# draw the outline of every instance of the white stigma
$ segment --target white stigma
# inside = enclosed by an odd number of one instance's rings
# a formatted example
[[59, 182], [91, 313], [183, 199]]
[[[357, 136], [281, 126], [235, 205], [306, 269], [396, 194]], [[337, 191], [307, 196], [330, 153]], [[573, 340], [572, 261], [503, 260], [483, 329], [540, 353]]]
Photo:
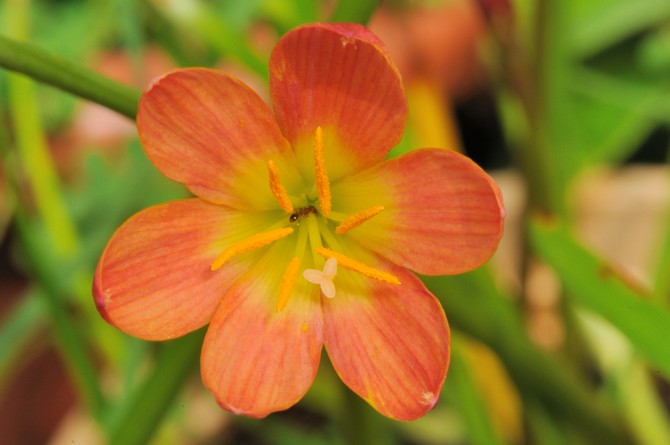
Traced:
[[311, 283], [320, 285], [321, 291], [325, 297], [332, 298], [336, 296], [336, 291], [333, 280], [337, 273], [337, 260], [334, 258], [329, 258], [325, 263], [323, 271], [312, 269], [306, 269], [303, 273], [303, 277]]

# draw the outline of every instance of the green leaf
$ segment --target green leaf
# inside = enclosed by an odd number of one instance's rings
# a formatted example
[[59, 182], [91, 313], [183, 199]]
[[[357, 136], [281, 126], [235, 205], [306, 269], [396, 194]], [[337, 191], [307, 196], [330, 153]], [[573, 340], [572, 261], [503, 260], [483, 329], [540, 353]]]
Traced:
[[572, 50], [575, 55], [584, 57], [600, 51], [610, 45], [665, 19], [670, 18], [670, 3], [666, 0], [592, 0], [588, 1], [578, 0], [569, 0], [571, 11], [571, 27], [569, 32]]
[[531, 241], [538, 254], [554, 268], [572, 298], [585, 307], [601, 315], [621, 331], [653, 366], [666, 377], [670, 378], [670, 349], [665, 342], [670, 324], [670, 312], [645, 300], [644, 295], [629, 286], [617, 271], [583, 247], [571, 236], [564, 224], [556, 220], [549, 221], [539, 218], [531, 220], [530, 231]]

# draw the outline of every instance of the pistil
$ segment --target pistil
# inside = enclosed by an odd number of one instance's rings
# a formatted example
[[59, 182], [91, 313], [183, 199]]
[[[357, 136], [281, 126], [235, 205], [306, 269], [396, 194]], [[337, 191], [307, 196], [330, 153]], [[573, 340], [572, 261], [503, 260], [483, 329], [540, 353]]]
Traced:
[[307, 269], [303, 272], [303, 276], [308, 282], [319, 285], [324, 296], [331, 299], [335, 297], [336, 291], [333, 280], [337, 273], [337, 260], [334, 258], [329, 258], [325, 263], [323, 271], [314, 269]]
[[323, 137], [323, 131], [320, 126], [316, 128], [314, 140], [314, 153], [315, 175], [315, 179], [321, 210], [321, 214], [326, 217], [330, 214], [331, 208], [331, 197], [330, 184], [326, 168], [325, 161]]
[[292, 228], [288, 227], [286, 228], [282, 228], [256, 234], [242, 241], [232, 244], [224, 249], [220, 256], [215, 259], [211, 266], [211, 270], [215, 271], [232, 258], [237, 255], [266, 246], [273, 242], [283, 238], [289, 235], [293, 232]]

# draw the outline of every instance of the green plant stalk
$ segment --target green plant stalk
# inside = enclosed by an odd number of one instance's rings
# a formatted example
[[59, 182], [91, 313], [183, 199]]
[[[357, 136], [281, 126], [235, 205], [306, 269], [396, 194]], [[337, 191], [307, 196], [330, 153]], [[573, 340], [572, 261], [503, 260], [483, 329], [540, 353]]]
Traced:
[[16, 145], [23, 172], [28, 179], [38, 212], [49, 232], [56, 254], [66, 259], [71, 259], [77, 250], [79, 242], [75, 228], [60, 192], [60, 183], [56, 169], [46, 144], [37, 106], [37, 100], [34, 85], [29, 79], [11, 73], [8, 77], [10, 110], [15, 131]]
[[36, 295], [36, 291], [28, 291], [3, 319], [0, 328], [0, 363], [0, 393], [2, 393], [10, 377], [16, 370], [16, 360], [31, 343], [31, 341], [46, 324], [46, 312], [44, 302], [40, 295]]
[[557, 361], [536, 348], [526, 337], [522, 323], [513, 305], [512, 301], [499, 294], [486, 270], [481, 268], [470, 273], [447, 277], [422, 277], [427, 286], [441, 300], [452, 326], [481, 341], [495, 351], [508, 370], [510, 375], [523, 395], [537, 398], [548, 409], [577, 426], [584, 435], [596, 443], [623, 444], [633, 443], [617, 413], [597, 402], [577, 377]]
[[528, 197], [528, 206], [531, 211], [552, 214], [563, 214], [567, 212], [564, 198], [565, 186], [565, 172], [561, 171], [561, 164], [557, 158], [565, 145], [569, 144], [573, 129], [567, 125], [572, 122], [564, 116], [570, 111], [565, 91], [568, 84], [568, 73], [566, 67], [568, 63], [567, 51], [568, 43], [567, 35], [564, 31], [568, 18], [568, 9], [565, 2], [558, 0], [541, 0], [535, 2], [536, 13], [534, 25], [535, 39], [534, 63], [523, 68], [531, 72], [530, 83], [531, 89], [526, 101], [530, 133], [530, 145], [525, 146], [520, 164], [527, 183]]
[[[40, 217], [43, 219], [49, 231], [56, 253], [64, 258], [71, 258], [79, 246], [77, 234], [61, 195], [58, 175], [46, 143], [37, 105], [38, 101], [34, 85], [29, 79], [11, 73], [8, 77], [9, 93], [9, 106], [16, 139], [16, 146], [23, 171], [28, 179]], [[7, 24], [7, 30], [13, 36], [19, 39], [28, 38], [28, 12], [30, 4], [28, 0], [12, 0], [7, 5], [7, 14], [13, 18]]]
[[467, 435], [473, 445], [501, 445], [502, 443], [491, 421], [491, 417], [487, 411], [467, 362], [462, 352], [463, 346], [462, 339], [456, 332], [452, 332], [450, 369], [447, 383], [459, 411], [467, 428]]
[[670, 304], [670, 273], [667, 271], [670, 271], [670, 212], [668, 212], [668, 217], [665, 218], [664, 225], [665, 233], [659, 234], [662, 241], [659, 248], [659, 257], [656, 265], [656, 269], [653, 278], [653, 287], [652, 291], [655, 302], [667, 308]]
[[81, 98], [92, 101], [117, 112], [131, 119], [135, 119], [140, 93], [133, 89], [122, 85], [81, 66], [49, 53], [38, 47], [29, 43], [16, 41], [0, 35], [0, 66], [12, 71], [19, 72], [36, 80], [61, 89]]
[[387, 445], [392, 445], [397, 443], [393, 431], [388, 425], [393, 422], [378, 413], [367, 403], [342, 383], [338, 382], [342, 390], [342, 402], [341, 411], [338, 417], [339, 426], [338, 431], [340, 431], [344, 440], [347, 445], [366, 445], [370, 444]]
[[117, 5], [117, 10], [119, 14], [120, 27], [125, 44], [131, 57], [132, 65], [133, 83], [137, 85], [141, 85], [144, 77], [143, 39], [140, 12], [143, 5], [135, 0], [116, 0]]
[[85, 343], [63, 302], [67, 300], [65, 291], [60, 284], [59, 278], [51, 265], [46, 263], [41, 252], [43, 247], [39, 242], [24, 209], [18, 204], [16, 215], [16, 225], [23, 250], [32, 272], [42, 288], [45, 302], [49, 312], [56, 338], [56, 345], [59, 349], [70, 375], [73, 376], [74, 382], [85, 403], [96, 418], [101, 418], [105, 403], [94, 366], [89, 359]]
[[137, 445], [147, 444], [163, 418], [168, 412], [184, 383], [197, 367], [200, 350], [204, 336], [205, 328], [196, 332], [161, 345], [150, 375], [138, 390], [133, 394], [131, 399], [122, 412], [111, 413], [109, 421], [109, 444]]
[[[30, 79], [12, 74], [9, 78], [9, 104], [16, 137], [17, 157], [21, 164], [21, 170], [27, 177], [36, 202], [40, 220], [46, 225], [52, 243], [48, 248], [54, 248], [57, 257], [66, 261], [72, 259], [79, 245], [75, 227], [70, 218], [61, 195], [57, 173], [45, 142], [39, 116], [34, 86]], [[34, 225], [35, 221], [30, 219], [25, 197], [20, 192], [18, 173], [10, 171], [10, 179], [13, 183], [16, 201], [16, 225], [27, 262], [44, 291], [44, 300], [49, 311], [57, 339], [56, 343], [82, 397], [95, 415], [100, 415], [103, 404], [102, 393], [98, 385], [95, 371], [87, 356], [85, 343], [70, 319], [64, 306], [66, 292], [62, 290], [54, 268], [47, 262]], [[28, 16], [30, 5], [29, 0], [13, 0], [8, 2], [5, 11], [12, 19], [7, 25], [8, 33], [20, 39], [26, 38], [28, 34]]]

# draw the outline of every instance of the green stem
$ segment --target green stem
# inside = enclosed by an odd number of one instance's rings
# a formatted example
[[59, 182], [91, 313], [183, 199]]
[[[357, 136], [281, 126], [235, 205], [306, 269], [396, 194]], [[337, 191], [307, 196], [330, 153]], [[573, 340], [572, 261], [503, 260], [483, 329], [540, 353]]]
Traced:
[[351, 445], [366, 445], [370, 444], [387, 445], [392, 445], [396, 443], [392, 429], [387, 427], [386, 423], [392, 422], [382, 417], [357, 395], [342, 384], [343, 395], [343, 407], [340, 419], [342, 433], [346, 444]]
[[4, 316], [0, 330], [0, 350], [2, 354], [0, 358], [0, 393], [5, 388], [10, 376], [17, 371], [17, 360], [21, 355], [25, 356], [29, 347], [33, 347], [31, 341], [37, 337], [38, 333], [45, 325], [46, 314], [44, 302], [40, 295], [36, 295], [36, 291], [32, 290], [23, 295], [22, 299], [12, 307], [10, 312]]
[[463, 352], [465, 346], [463, 342], [464, 338], [454, 331], [451, 341], [451, 355], [449, 377], [446, 382], [448, 388], [451, 392], [450, 396], [453, 397], [467, 429], [467, 435], [473, 445], [498, 445], [502, 443], [496, 431], [471, 371]]
[[[8, 171], [16, 198], [16, 225], [27, 262], [44, 291], [44, 300], [49, 311], [56, 336], [56, 343], [82, 397], [96, 417], [101, 414], [104, 403], [94, 367], [88, 358], [85, 341], [76, 328], [65, 306], [68, 292], [64, 287], [54, 263], [71, 261], [76, 255], [79, 244], [75, 226], [70, 218], [60, 191], [59, 179], [45, 140], [40, 120], [34, 85], [30, 80], [21, 76], [9, 75], [10, 110], [16, 138], [17, 160], [31, 187], [39, 216], [33, 219], [28, 217], [27, 200], [21, 195], [19, 185], [23, 178], [16, 170]], [[7, 3], [5, 12], [11, 18], [6, 27], [11, 35], [20, 39], [27, 38], [30, 7], [29, 0], [14, 0]], [[46, 255], [37, 223], [46, 225], [50, 238], [47, 249], [56, 255]]]
[[597, 402], [575, 375], [567, 370], [557, 361], [536, 348], [526, 337], [520, 320], [511, 301], [500, 295], [485, 270], [480, 269], [463, 275], [447, 277], [424, 277], [424, 282], [440, 299], [453, 326], [483, 342], [496, 352], [505, 365], [518, 388], [525, 394], [533, 395], [558, 416], [571, 421], [587, 436], [599, 443], [627, 444], [633, 441], [617, 413]]
[[44, 222], [48, 231], [56, 253], [63, 258], [71, 259], [79, 247], [79, 242], [76, 229], [70, 217], [64, 201], [60, 192], [60, 181], [52, 158], [49, 152], [39, 116], [38, 105], [34, 84], [28, 79], [22, 76], [10, 75], [8, 79], [9, 89], [9, 103], [16, 141], [16, 147], [22, 170], [28, 181], [40, 217]]
[[135, 118], [140, 92], [120, 84], [76, 64], [49, 53], [38, 47], [29, 43], [16, 41], [0, 35], [0, 66], [26, 75], [32, 78], [104, 106], [132, 119]]
[[87, 350], [84, 340], [78, 331], [72, 316], [68, 311], [63, 303], [67, 300], [66, 295], [56, 271], [52, 266], [44, 261], [42, 251], [42, 246], [22, 208], [19, 205], [16, 214], [16, 225], [25, 256], [32, 268], [32, 272], [42, 288], [45, 302], [50, 314], [53, 327], [56, 337], [56, 343], [69, 371], [85, 402], [96, 417], [100, 419], [105, 403], [95, 369], [87, 354]]
[[135, 445], [142, 445], [147, 443], [172, 405], [172, 403], [189, 375], [193, 372], [197, 365], [205, 330], [204, 329], [161, 345], [155, 362], [152, 368], [152, 373], [135, 393], [123, 412], [117, 412], [113, 419], [109, 419], [110, 426], [109, 443], [114, 444]]
[[[72, 258], [78, 247], [78, 237], [61, 195], [59, 178], [45, 139], [38, 107], [38, 100], [33, 82], [25, 77], [12, 74], [8, 76], [8, 85], [9, 107], [16, 140], [16, 146], [22, 169], [29, 183], [40, 217], [44, 220], [56, 253], [64, 258]], [[7, 5], [7, 12], [13, 19], [6, 24], [7, 32], [19, 39], [26, 39], [30, 33], [28, 27], [30, 2], [26, 0], [12, 0]]]

